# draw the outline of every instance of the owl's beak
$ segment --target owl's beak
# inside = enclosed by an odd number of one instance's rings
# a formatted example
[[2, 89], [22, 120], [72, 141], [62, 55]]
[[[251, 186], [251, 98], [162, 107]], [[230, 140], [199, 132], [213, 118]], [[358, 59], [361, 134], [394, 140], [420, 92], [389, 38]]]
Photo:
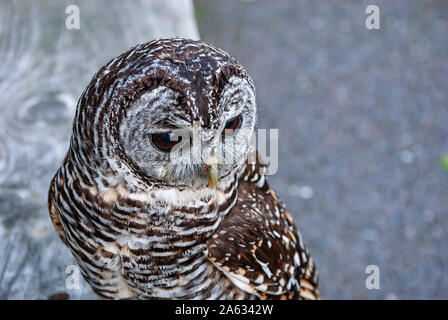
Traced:
[[207, 160], [205, 165], [204, 166], [206, 178], [207, 178], [209, 185], [210, 188], [213, 189], [216, 187], [219, 181], [218, 165], [219, 161], [217, 157], [215, 155], [211, 155]]

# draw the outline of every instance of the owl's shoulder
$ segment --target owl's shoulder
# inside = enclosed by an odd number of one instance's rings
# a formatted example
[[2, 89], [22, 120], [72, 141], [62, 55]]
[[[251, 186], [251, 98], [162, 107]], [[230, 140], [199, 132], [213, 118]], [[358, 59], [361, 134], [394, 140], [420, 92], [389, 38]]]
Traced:
[[318, 297], [317, 279], [314, 273], [314, 265], [308, 251], [304, 246], [300, 233], [296, 230], [293, 220], [281, 201], [265, 179], [265, 168], [258, 162], [254, 164], [248, 164], [239, 182], [238, 193], [238, 199], [235, 205], [225, 217], [216, 233], [208, 242], [207, 256], [214, 265], [219, 269], [239, 288], [261, 298], [288, 299], [304, 298], [301, 294], [301, 287], [306, 284], [310, 289], [302, 289], [303, 293], [309, 291], [308, 298]]

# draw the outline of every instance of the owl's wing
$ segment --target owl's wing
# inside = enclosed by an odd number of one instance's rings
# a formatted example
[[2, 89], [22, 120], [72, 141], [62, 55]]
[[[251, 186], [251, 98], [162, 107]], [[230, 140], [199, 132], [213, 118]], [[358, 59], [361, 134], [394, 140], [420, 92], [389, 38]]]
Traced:
[[60, 217], [55, 205], [55, 185], [57, 177], [57, 173], [53, 178], [51, 182], [48, 197], [48, 205], [50, 217], [54, 227], [57, 233], [64, 244], [68, 244], [66, 242], [66, 236], [63, 228], [61, 224]]
[[265, 169], [257, 163], [256, 165], [248, 165], [245, 172], [239, 182], [237, 203], [225, 217], [217, 231], [207, 243], [208, 248], [206, 253], [209, 260], [231, 280], [237, 287], [262, 299], [314, 299], [319, 298], [319, 294], [317, 282], [317, 273], [312, 259], [293, 223], [292, 218], [274, 192], [267, 183], [263, 173]]

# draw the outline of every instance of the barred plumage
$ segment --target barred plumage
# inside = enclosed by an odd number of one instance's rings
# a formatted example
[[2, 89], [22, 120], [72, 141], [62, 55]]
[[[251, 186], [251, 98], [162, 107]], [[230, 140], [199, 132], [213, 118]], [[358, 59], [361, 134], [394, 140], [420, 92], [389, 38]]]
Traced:
[[[319, 298], [316, 273], [313, 262], [289, 214], [265, 179], [265, 167], [258, 163], [246, 164], [249, 151], [248, 138], [253, 132], [256, 114], [254, 85], [246, 72], [236, 60], [221, 50], [200, 42], [182, 39], [162, 39], [134, 47], [101, 68], [83, 94], [78, 103], [69, 151], [51, 183], [49, 195], [50, 216], [59, 235], [78, 261], [85, 279], [100, 296], [107, 298], [124, 298], [158, 299], [169, 298], [200, 299], [274, 298], [283, 299]], [[173, 163], [154, 140], [167, 132], [172, 133], [175, 128], [182, 128], [194, 137], [194, 128], [207, 129], [201, 136], [202, 152], [198, 163]], [[219, 140], [229, 125], [238, 126], [232, 136], [234, 143], [231, 147]], [[225, 162], [221, 150], [233, 161]]]

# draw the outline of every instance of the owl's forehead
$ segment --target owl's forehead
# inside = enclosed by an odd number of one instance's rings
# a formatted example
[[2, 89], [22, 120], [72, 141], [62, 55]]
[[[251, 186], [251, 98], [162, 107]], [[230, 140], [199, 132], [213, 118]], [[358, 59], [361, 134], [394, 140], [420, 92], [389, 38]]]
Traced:
[[202, 42], [183, 39], [162, 39], [148, 44], [148, 57], [155, 60], [159, 60], [159, 62], [172, 65], [187, 73], [195, 73], [210, 74], [224, 66], [230, 64], [239, 64], [236, 60], [224, 51]]
[[[235, 89], [234, 92], [249, 92], [248, 96], [253, 96], [254, 88], [252, 81], [247, 73], [237, 60], [224, 51], [203, 42], [184, 39], [161, 39], [136, 46], [110, 61], [97, 72], [81, 98], [76, 118], [80, 123], [94, 119], [103, 119], [102, 123], [107, 123], [112, 127], [122, 120], [143, 94], [164, 86], [177, 94], [178, 102], [173, 106], [192, 122], [198, 121], [205, 128], [217, 128], [222, 122], [223, 107], [221, 103], [223, 97], [230, 87], [237, 86], [239, 90]], [[234, 101], [239, 94], [232, 94], [232, 103], [228, 104], [235, 108], [240, 104]], [[174, 114], [174, 109], [168, 112]]]
[[214, 127], [219, 124], [218, 121], [223, 110], [218, 108], [220, 95], [225, 85], [229, 84], [229, 79], [233, 76], [245, 76], [244, 70], [235, 59], [225, 52], [209, 45], [201, 42], [181, 40], [162, 40], [153, 47], [148, 54], [155, 63], [154, 67], [160, 70], [170, 80], [167, 84], [173, 89], [179, 92], [184, 99], [182, 105], [184, 109], [194, 121], [199, 121], [203, 127]]
[[192, 122], [197, 121], [204, 127], [213, 128], [220, 125], [221, 116], [224, 111], [219, 104], [222, 92], [226, 86], [230, 84], [230, 79], [237, 77], [246, 80], [244, 86], [252, 83], [244, 69], [237, 60], [224, 51], [202, 42], [183, 39], [162, 39], [138, 46], [121, 56], [123, 63], [111, 62], [121, 69], [116, 74], [123, 74], [121, 83], [129, 88], [134, 84], [142, 82], [147, 86], [137, 95], [143, 94], [158, 87], [166, 87], [177, 93], [181, 97], [178, 106]]

